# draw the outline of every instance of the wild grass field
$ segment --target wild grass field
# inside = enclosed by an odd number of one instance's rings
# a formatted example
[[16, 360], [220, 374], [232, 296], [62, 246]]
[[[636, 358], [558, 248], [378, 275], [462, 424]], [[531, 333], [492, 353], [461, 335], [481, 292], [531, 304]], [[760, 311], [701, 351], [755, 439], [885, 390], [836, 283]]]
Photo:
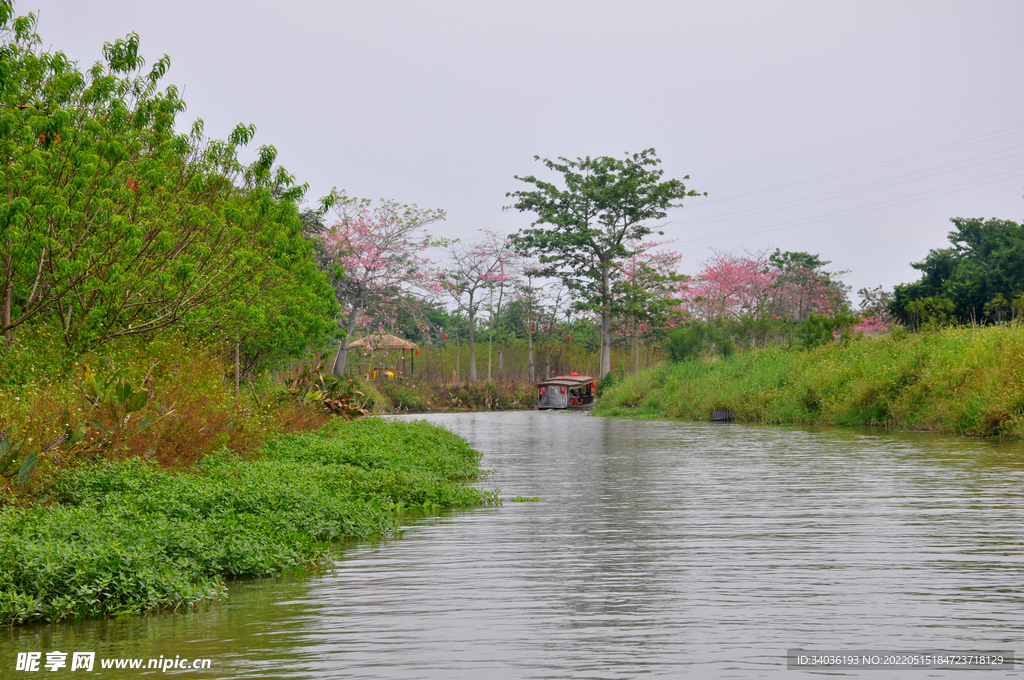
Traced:
[[713, 410], [732, 409], [738, 421], [754, 422], [876, 426], [990, 437], [1024, 438], [1024, 327], [1005, 326], [959, 327], [915, 334], [899, 332], [879, 337], [861, 337], [804, 351], [775, 346], [714, 360], [701, 359], [661, 365], [626, 377], [604, 393], [597, 407], [598, 414], [640, 417], [674, 417], [708, 421]]

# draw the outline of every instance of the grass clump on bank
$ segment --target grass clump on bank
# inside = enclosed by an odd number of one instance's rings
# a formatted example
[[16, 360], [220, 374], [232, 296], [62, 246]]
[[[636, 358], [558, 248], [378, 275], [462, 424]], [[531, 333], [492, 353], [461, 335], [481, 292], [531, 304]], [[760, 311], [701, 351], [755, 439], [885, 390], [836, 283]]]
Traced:
[[269, 576], [292, 568], [328, 563], [334, 541], [394, 537], [399, 533], [396, 510], [419, 507], [444, 508], [496, 502], [495, 493], [479, 491], [468, 484], [479, 475], [479, 454], [453, 433], [425, 423], [402, 423], [368, 419], [334, 422], [317, 432], [277, 436], [267, 443], [259, 460], [241, 460], [224, 449], [205, 458], [189, 472], [175, 473], [138, 458], [83, 466], [65, 471], [46, 491], [47, 496], [31, 508], [9, 506], [0, 510], [0, 624], [149, 611], [193, 605], [222, 597], [226, 577]]
[[627, 377], [605, 393], [596, 408], [599, 414], [650, 417], [676, 417], [708, 421], [713, 410], [733, 409], [737, 420], [749, 422], [879, 426], [991, 437], [1024, 438], [1024, 327], [997, 326], [972, 328], [960, 327], [919, 334], [895, 333], [882, 337], [858, 338], [805, 351], [772, 347], [711, 361], [697, 360], [666, 364]]

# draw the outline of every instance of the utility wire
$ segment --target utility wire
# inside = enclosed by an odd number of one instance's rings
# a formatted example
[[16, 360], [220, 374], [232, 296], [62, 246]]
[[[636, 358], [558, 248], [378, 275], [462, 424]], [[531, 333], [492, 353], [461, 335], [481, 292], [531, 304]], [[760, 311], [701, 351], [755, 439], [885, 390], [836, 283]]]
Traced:
[[752, 214], [773, 212], [815, 204], [830, 200], [858, 195], [953, 173], [1021, 156], [1024, 152], [1009, 154], [970, 165], [962, 165], [969, 161], [1016, 149], [1024, 148], [1024, 144], [937, 167], [950, 169], [928, 174], [930, 168], [841, 189], [773, 204], [745, 209], [689, 221], [681, 218], [658, 226], [659, 230], [675, 223], [684, 222], [678, 228], [713, 224]]
[[1024, 124], [1020, 124], [975, 137], [947, 144], [891, 159], [828, 174], [809, 179], [774, 186], [715, 199], [710, 199], [696, 203], [694, 207], [705, 207], [712, 204], [726, 202], [777, 191], [816, 183], [895, 165], [932, 156], [956, 149], [970, 146], [1017, 134], [1024, 132]]
[[[676, 243], [682, 246], [702, 244], [737, 236], [765, 233], [813, 223], [872, 212], [929, 199], [938, 194], [947, 195], [998, 183], [1011, 179], [1024, 177], [1024, 170], [1015, 169], [976, 179], [973, 184], [967, 186], [959, 185], [951, 185], [859, 208], [853, 208], [765, 226], [688, 240]], [[989, 179], [993, 181], [980, 182]]]
[[[1006, 98], [942, 115], [855, 138], [800, 151], [710, 171], [704, 174], [705, 178], [728, 176], [821, 156], [835, 151], [861, 147], [874, 143], [886, 141], [964, 121], [1019, 106], [1024, 103], [1024, 92]], [[1016, 103], [948, 121], [918, 130], [911, 130], [897, 135], [883, 136], [889, 133], [916, 127], [921, 125], [1011, 101]], [[782, 159], [792, 159], [782, 162], [774, 162]], [[876, 137], [873, 141], [865, 141]]]

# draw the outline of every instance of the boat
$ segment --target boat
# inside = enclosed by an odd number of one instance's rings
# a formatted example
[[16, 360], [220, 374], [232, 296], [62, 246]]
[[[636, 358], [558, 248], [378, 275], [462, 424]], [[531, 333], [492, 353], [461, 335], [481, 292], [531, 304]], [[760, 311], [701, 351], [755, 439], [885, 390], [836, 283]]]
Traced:
[[595, 379], [590, 376], [582, 376], [574, 372], [568, 375], [556, 376], [538, 383], [538, 402], [537, 409], [542, 410], [565, 409], [572, 410], [588, 410], [593, 408], [596, 399], [595, 388]]

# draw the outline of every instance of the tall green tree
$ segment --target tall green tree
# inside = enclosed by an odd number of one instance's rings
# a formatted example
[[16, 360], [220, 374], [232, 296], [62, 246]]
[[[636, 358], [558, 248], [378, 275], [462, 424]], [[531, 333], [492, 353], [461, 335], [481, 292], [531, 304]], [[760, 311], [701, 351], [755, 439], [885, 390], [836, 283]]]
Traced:
[[[323, 324], [308, 315], [330, 291], [324, 276], [314, 270], [313, 247], [304, 237], [297, 206], [307, 189], [278, 166], [274, 147], [260, 147], [256, 162], [241, 163], [237, 151], [254, 136], [255, 127], [238, 125], [226, 141], [206, 140], [199, 120], [188, 135], [177, 132], [175, 119], [186, 107], [174, 86], [158, 87], [171, 62], [166, 55], [146, 70], [136, 34], [104, 45], [104, 59], [85, 72], [59, 52], [43, 51], [34, 16], [15, 17], [10, 0], [0, 0], [0, 181], [5, 197], [0, 202], [0, 333], [9, 345], [20, 327], [43, 323], [59, 330], [71, 352], [97, 347], [117, 337], [147, 335], [189, 324], [217, 340], [226, 335], [252, 343], [269, 318], [289, 318], [296, 333], [315, 343], [324, 336]], [[263, 342], [279, 345], [279, 337], [266, 333]]]
[[811, 314], [830, 316], [841, 310], [847, 310], [849, 303], [847, 297], [850, 288], [839, 279], [848, 271], [828, 272], [823, 268], [831, 262], [822, 260], [819, 255], [805, 252], [782, 252], [778, 248], [768, 258], [770, 265], [774, 268], [772, 290], [772, 313], [800, 322], [807, 320]]
[[640, 366], [639, 345], [641, 335], [652, 336], [661, 332], [673, 322], [679, 320], [680, 294], [686, 278], [675, 271], [681, 257], [677, 252], [664, 250], [653, 250], [655, 243], [631, 244], [632, 255], [624, 260], [613, 288], [614, 314], [620, 321], [619, 332], [630, 340], [633, 366], [632, 371], [638, 371]]
[[542, 265], [544, 274], [560, 278], [576, 297], [579, 308], [596, 312], [601, 318], [601, 356], [599, 373], [602, 378], [611, 371], [611, 334], [614, 303], [613, 282], [622, 261], [633, 255], [630, 243], [640, 243], [654, 231], [649, 222], [666, 217], [668, 209], [681, 206], [682, 198], [699, 195], [675, 179], [664, 180], [654, 148], [619, 159], [607, 157], [548, 160], [534, 157], [548, 169], [561, 175], [561, 185], [532, 176], [514, 176], [534, 188], [507, 193], [516, 200], [513, 207], [522, 212], [531, 211], [537, 216], [530, 228], [524, 229], [512, 237], [519, 250], [536, 257]]
[[[982, 323], [999, 321], [1013, 308], [1013, 301], [1024, 295], [1024, 225], [1007, 220], [953, 218], [954, 230], [948, 233], [952, 247], [930, 251], [923, 261], [910, 265], [923, 273], [919, 281], [895, 286], [891, 308], [894, 316], [904, 323], [913, 326], [934, 316], [937, 322]], [[941, 315], [928, 313], [932, 309], [941, 311]]]

